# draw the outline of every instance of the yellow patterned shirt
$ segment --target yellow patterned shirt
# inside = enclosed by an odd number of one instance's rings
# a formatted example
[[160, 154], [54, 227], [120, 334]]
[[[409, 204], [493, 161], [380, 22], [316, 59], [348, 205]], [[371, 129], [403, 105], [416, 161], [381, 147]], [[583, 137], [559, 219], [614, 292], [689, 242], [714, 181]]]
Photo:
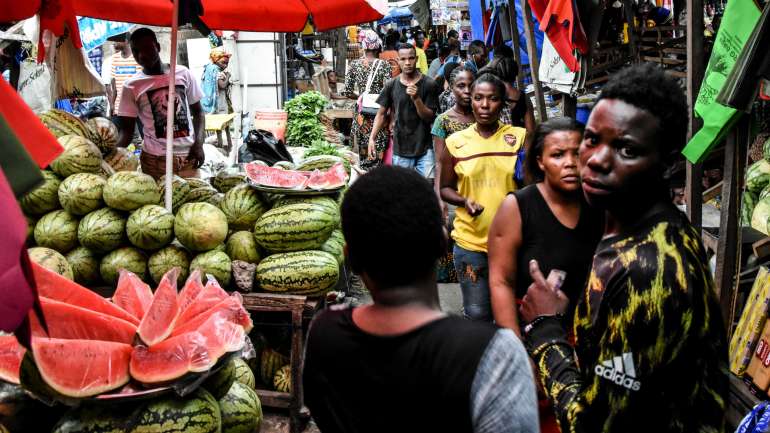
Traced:
[[557, 319], [548, 319], [535, 324], [527, 336], [530, 351], [537, 364], [543, 384], [554, 405], [563, 432], [722, 432], [728, 381], [726, 336], [714, 285], [700, 237], [681, 212], [672, 207], [643, 221], [632, 232], [603, 239], [597, 248], [586, 290], [578, 304], [574, 319], [575, 348], [568, 343], [565, 330]]

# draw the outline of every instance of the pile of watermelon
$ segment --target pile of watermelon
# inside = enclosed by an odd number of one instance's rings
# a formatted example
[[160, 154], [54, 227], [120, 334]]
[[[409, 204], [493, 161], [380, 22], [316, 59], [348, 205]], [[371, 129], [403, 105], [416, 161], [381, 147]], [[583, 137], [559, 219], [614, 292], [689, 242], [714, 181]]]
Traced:
[[[172, 419], [180, 431], [218, 431], [228, 423], [234, 427], [220, 431], [255, 431], [261, 419], [261, 408], [254, 389], [254, 378], [244, 360], [226, 356], [244, 349], [246, 335], [252, 328], [251, 318], [244, 308], [239, 294], [227, 294], [212, 277], [204, 286], [197, 271], [190, 275], [181, 290], [177, 293], [178, 268], [165, 274], [154, 292], [135, 275], [126, 271], [121, 272], [118, 287], [112, 299], [108, 300], [46, 268], [33, 263], [33, 271], [40, 297], [43, 323], [34, 312], [30, 312], [31, 352], [27, 352], [12, 335], [0, 336], [0, 379], [63, 402], [78, 402], [104, 394], [118, 394], [140, 389], [164, 387], [197, 373], [207, 372], [223, 360], [228, 362], [202, 384], [203, 388], [184, 398], [166, 397], [141, 406], [141, 411], [154, 413], [170, 405], [179, 416]], [[138, 431], [166, 431], [148, 429], [148, 424], [159, 421], [154, 417], [136, 417], [136, 407], [128, 408], [135, 415], [123, 420], [125, 414], [85, 404], [65, 415], [53, 432], [90, 431], [87, 426], [97, 424], [124, 425], [129, 419]], [[184, 428], [193, 407], [204, 408], [205, 430], [188, 430]], [[252, 430], [239, 430], [245, 425]]]

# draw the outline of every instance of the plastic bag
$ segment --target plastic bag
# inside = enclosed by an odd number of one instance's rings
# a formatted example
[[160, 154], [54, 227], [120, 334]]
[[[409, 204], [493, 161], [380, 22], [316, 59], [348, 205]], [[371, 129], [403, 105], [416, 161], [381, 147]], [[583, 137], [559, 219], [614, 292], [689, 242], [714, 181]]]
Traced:
[[238, 163], [246, 163], [260, 160], [271, 166], [276, 162], [281, 161], [288, 161], [293, 162], [293, 158], [286, 148], [282, 141], [278, 140], [271, 132], [259, 129], [251, 129], [248, 134], [244, 144], [239, 148], [238, 159]]
[[18, 84], [18, 93], [31, 109], [37, 114], [48, 110], [53, 106], [51, 95], [51, 74], [47, 64], [39, 64], [31, 57], [21, 62], [20, 67], [20, 72]]

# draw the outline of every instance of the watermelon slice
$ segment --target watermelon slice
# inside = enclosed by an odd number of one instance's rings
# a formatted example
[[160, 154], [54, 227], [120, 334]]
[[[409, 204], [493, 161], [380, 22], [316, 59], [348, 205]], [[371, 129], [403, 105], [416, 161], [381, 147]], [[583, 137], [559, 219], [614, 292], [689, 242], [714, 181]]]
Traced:
[[111, 302], [88, 289], [58, 274], [32, 262], [33, 275], [37, 286], [38, 294], [44, 297], [116, 317], [135, 324], [139, 325], [139, 320]]
[[286, 170], [264, 166], [253, 163], [249, 163], [245, 165], [245, 170], [248, 177], [255, 183], [266, 186], [294, 189], [303, 189], [307, 183], [308, 179], [307, 175], [302, 172], [291, 170]]
[[47, 335], [35, 313], [30, 311], [29, 317], [32, 335], [39, 337], [47, 337], [63, 339], [75, 339], [111, 341], [127, 344], [132, 344], [137, 329], [136, 325], [116, 317], [46, 298], [40, 297], [42, 310], [48, 330]]
[[88, 397], [116, 389], [129, 382], [129, 363], [132, 350], [132, 345], [114, 342], [87, 340], [75, 340], [32, 337], [32, 353], [39, 372], [45, 382], [52, 388], [63, 395], [73, 397]]
[[167, 382], [181, 377], [189, 372], [201, 372], [210, 369], [214, 364], [209, 356], [206, 338], [201, 334], [195, 331], [167, 339], [160, 343], [150, 347], [142, 346], [136, 346], [133, 351], [130, 363], [130, 373], [133, 378], [144, 383], [158, 383]]
[[186, 323], [193, 318], [203, 313], [212, 308], [222, 301], [229, 297], [228, 293], [214, 280], [209, 280], [200, 295], [179, 315], [178, 323], [182, 324]]
[[179, 304], [180, 312], [184, 312], [191, 303], [196, 300], [198, 296], [202, 293], [204, 287], [201, 281], [201, 272], [199, 268], [196, 268], [190, 275], [179, 294]]
[[176, 284], [179, 272], [179, 268], [172, 268], [163, 277], [158, 287], [155, 292], [151, 305], [139, 325], [138, 333], [143, 342], [150, 346], [160, 343], [170, 335], [176, 320], [179, 315], [179, 306], [178, 302]]
[[152, 303], [153, 295], [152, 289], [133, 273], [121, 268], [116, 290], [112, 298], [112, 302], [139, 320], [142, 319]]
[[21, 363], [26, 350], [18, 341], [14, 335], [0, 335], [0, 379], [17, 385], [20, 383], [19, 374]]
[[178, 335], [197, 330], [202, 325], [214, 314], [222, 314], [228, 321], [242, 326], [247, 333], [252, 329], [253, 325], [249, 313], [243, 308], [240, 294], [235, 293], [208, 310], [185, 322], [179, 322], [172, 332], [172, 336]]
[[233, 323], [222, 313], [217, 313], [208, 318], [205, 323], [198, 328], [198, 332], [206, 338], [206, 346], [210, 357], [213, 363], [216, 363], [221, 357], [227, 353], [243, 349], [245, 342], [245, 331], [243, 326]]

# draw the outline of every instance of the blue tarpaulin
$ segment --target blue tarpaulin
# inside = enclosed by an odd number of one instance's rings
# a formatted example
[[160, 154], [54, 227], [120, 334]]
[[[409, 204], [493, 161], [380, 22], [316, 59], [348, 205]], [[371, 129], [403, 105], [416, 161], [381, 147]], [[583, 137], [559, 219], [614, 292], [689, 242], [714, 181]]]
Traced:
[[412, 17], [413, 15], [412, 11], [407, 7], [399, 7], [390, 9], [388, 13], [380, 20], [377, 22], [382, 25], [383, 25], [406, 18]]
[[81, 40], [83, 44], [83, 48], [88, 51], [105, 43], [109, 37], [128, 32], [134, 25], [127, 23], [109, 21], [82, 17], [78, 19], [78, 24], [80, 31]]
[[[477, 0], [469, 0], [469, 10], [471, 18], [472, 34], [473, 39], [484, 40], [493, 40], [494, 31], [485, 33], [483, 25], [483, 19], [482, 2]], [[526, 36], [523, 18], [523, 12], [521, 4], [521, 0], [515, 0], [516, 9], [517, 25], [519, 32], [519, 37], [521, 52], [521, 60], [522, 64], [529, 64], [529, 60], [527, 51]], [[539, 22], [533, 15], [533, 23], [538, 57], [542, 55], [543, 32], [539, 30]], [[508, 2], [504, 0], [486, 0], [487, 9], [493, 4], [504, 5]], [[511, 46], [510, 41], [505, 41], [507, 45]], [[497, 22], [493, 15], [493, 24]], [[497, 17], [504, 19], [508, 19], [503, 17]]]

